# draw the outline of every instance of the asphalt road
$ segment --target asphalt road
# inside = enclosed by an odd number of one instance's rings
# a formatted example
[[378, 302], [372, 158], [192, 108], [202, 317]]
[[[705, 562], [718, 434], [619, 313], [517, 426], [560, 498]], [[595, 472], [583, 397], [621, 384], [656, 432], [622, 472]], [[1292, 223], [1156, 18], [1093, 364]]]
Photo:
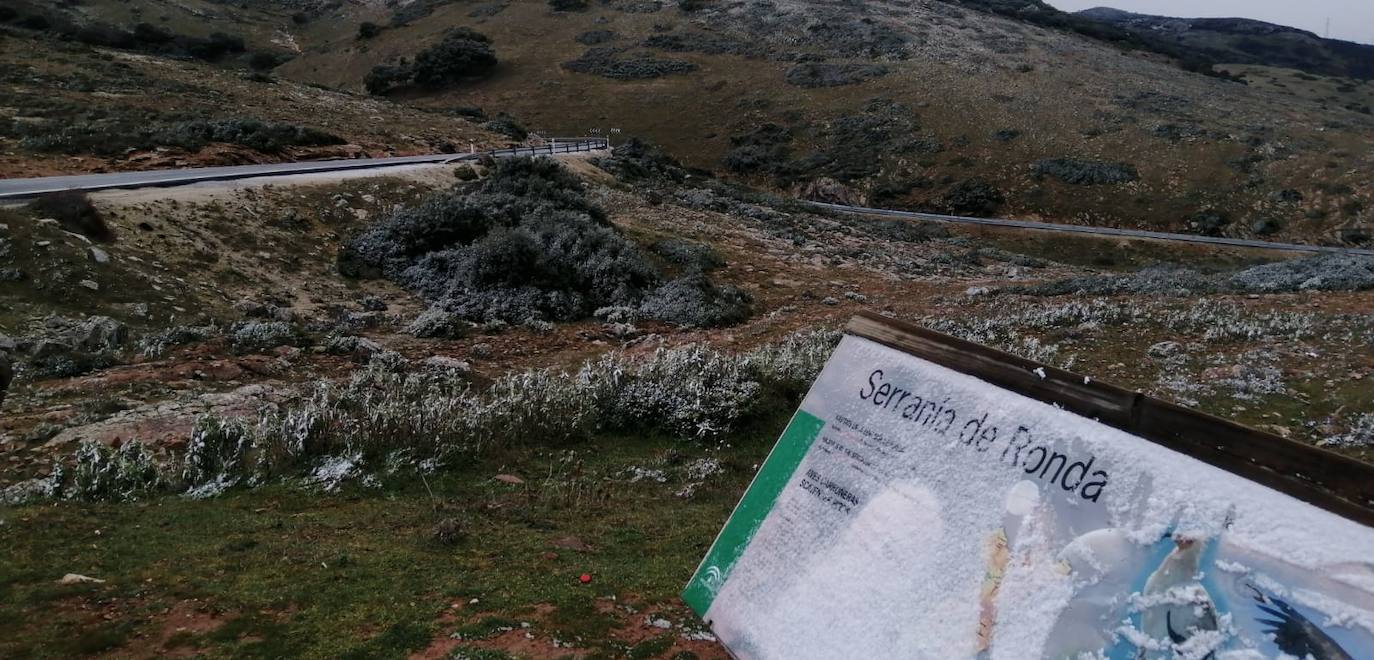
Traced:
[[[74, 190], [87, 192], [112, 189], [174, 186], [209, 181], [219, 181], [274, 176], [370, 169], [419, 164], [444, 163], [477, 159], [481, 154], [438, 154], [429, 155], [383, 158], [349, 159], [220, 167], [198, 168], [16, 179], [0, 179], [0, 200], [28, 198], [54, 192]], [[603, 140], [558, 142], [550, 146], [503, 149], [484, 152], [496, 158], [580, 152], [605, 147]]]
[[841, 205], [818, 202], [809, 202], [814, 206], [844, 213], [918, 219], [958, 224], [980, 225], [1105, 236], [1146, 239], [1294, 252], [1322, 252], [1374, 256], [1374, 249], [1299, 244], [1138, 230], [1109, 228], [1004, 219], [992, 219]]
[[[481, 154], [437, 154], [403, 157], [317, 161], [255, 165], [14, 179], [0, 179], [0, 200], [24, 199], [54, 192], [72, 190], [82, 191], [186, 185], [199, 182], [381, 168], [407, 165], [452, 162], [477, 159]], [[1125, 229], [1120, 229], [1005, 219], [981, 218], [810, 202], [813, 206], [843, 213], [919, 219], [938, 222], [1168, 241], [1293, 252], [1322, 252], [1374, 256], [1374, 249], [1299, 244]], [[607, 141], [595, 138], [575, 141], [556, 142], [550, 146], [503, 149], [484, 152], [496, 158], [568, 153], [607, 148]]]

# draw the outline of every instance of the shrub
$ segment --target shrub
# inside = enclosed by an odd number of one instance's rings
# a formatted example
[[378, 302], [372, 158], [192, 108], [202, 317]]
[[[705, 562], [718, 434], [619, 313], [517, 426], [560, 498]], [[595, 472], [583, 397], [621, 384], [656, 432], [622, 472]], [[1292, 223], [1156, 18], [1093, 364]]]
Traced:
[[364, 78], [364, 86], [370, 94], [381, 95], [398, 88], [413, 84], [431, 88], [440, 87], [462, 79], [487, 75], [498, 63], [487, 36], [465, 27], [447, 30], [441, 41], [418, 53], [411, 64], [389, 65], [377, 65]]
[[487, 115], [482, 108], [473, 106], [460, 106], [448, 109], [446, 113], [456, 116], [478, 121], [484, 121], [488, 119]]
[[708, 245], [678, 238], [672, 238], [659, 241], [650, 246], [651, 251], [673, 264], [681, 267], [689, 272], [706, 272], [724, 265], [724, 261], [714, 249]]
[[586, 73], [619, 80], [635, 80], [650, 79], [668, 75], [689, 73], [697, 69], [697, 65], [690, 62], [640, 56], [636, 57], [620, 57], [625, 48], [596, 47], [588, 49], [580, 58], [562, 64], [563, 68], [580, 73]]
[[757, 172], [775, 173], [781, 170], [788, 159], [793, 135], [789, 128], [774, 123], [766, 123], [746, 133], [731, 137], [732, 149], [723, 156], [722, 164], [730, 171], [744, 174]]
[[939, 200], [939, 205], [948, 212], [958, 214], [988, 215], [996, 212], [1006, 200], [1001, 192], [988, 182], [980, 178], [971, 178], [960, 182], [948, 190]]
[[1149, 267], [1128, 275], [1085, 276], [1028, 286], [1008, 287], [1005, 291], [1035, 295], [1064, 295], [1078, 293], [1101, 295], [1139, 294], [1180, 296], [1201, 293], [1278, 293], [1313, 290], [1324, 291], [1357, 291], [1374, 289], [1374, 258], [1356, 255], [1323, 254], [1309, 257], [1253, 266], [1228, 273], [1208, 275], [1193, 270], [1164, 266]]
[[766, 48], [758, 44], [739, 41], [731, 38], [706, 33], [692, 32], [688, 33], [664, 34], [652, 35], [642, 42], [643, 47], [672, 52], [693, 52], [716, 55], [736, 55], [751, 58], [763, 57], [767, 52]]
[[838, 221], [848, 223], [865, 234], [890, 242], [917, 243], [924, 243], [936, 238], [948, 238], [949, 232], [942, 226], [934, 222], [881, 218], [842, 218]]
[[290, 60], [291, 56], [280, 53], [260, 52], [252, 53], [249, 58], [248, 63], [251, 68], [258, 71], [267, 71], [273, 69]]
[[555, 11], [572, 12], [584, 11], [588, 6], [587, 0], [548, 0], [548, 4], [551, 9]]
[[870, 64], [806, 62], [795, 65], [786, 72], [785, 80], [788, 84], [808, 88], [831, 87], [857, 84], [869, 79], [886, 75], [890, 71], [886, 66]]
[[127, 500], [152, 490], [176, 490], [194, 498], [210, 497], [239, 486], [256, 487], [275, 477], [302, 476], [301, 482], [335, 487], [341, 479], [407, 470], [424, 473], [456, 458], [492, 448], [536, 442], [548, 446], [589, 436], [600, 430], [661, 432], [685, 439], [713, 440], [772, 410], [777, 403], [793, 405], [818, 374], [841, 334], [832, 330], [791, 334], [780, 342], [737, 355], [697, 345], [661, 349], [641, 359], [614, 352], [588, 362], [573, 372], [542, 370], [505, 374], [480, 391], [455, 371], [431, 370], [403, 374], [370, 365], [343, 382], [325, 381], [301, 401], [269, 409], [254, 423], [206, 415], [196, 421], [185, 454], [173, 463], [159, 463], [136, 442], [118, 450], [83, 445], [69, 461], [56, 463], [51, 477], [19, 483], [0, 492], [0, 502], [13, 503], [64, 496]]
[[43, 127], [31, 130], [21, 141], [21, 146], [34, 151], [74, 154], [91, 153], [106, 155], [119, 154], [131, 149], [177, 148], [195, 152], [212, 142], [223, 142], [251, 148], [268, 153], [278, 153], [289, 147], [342, 144], [346, 141], [335, 135], [315, 129], [291, 124], [267, 122], [254, 118], [232, 118], [220, 120], [150, 121], [121, 120], [77, 122], [56, 127]]
[[177, 141], [187, 144], [204, 144], [218, 142], [240, 145], [266, 153], [277, 153], [294, 146], [318, 146], [342, 144], [346, 141], [337, 136], [317, 129], [291, 124], [267, 122], [252, 117], [220, 120], [197, 120], [177, 123], [165, 129]]
[[72, 468], [69, 473], [69, 481], [62, 486], [62, 495], [67, 498], [87, 501], [106, 500], [122, 501], [136, 498], [159, 489], [167, 483], [167, 478], [161, 465], [139, 441], [129, 441], [116, 449], [95, 441], [83, 441], [74, 454]]
[[1251, 229], [1256, 235], [1263, 236], [1271, 235], [1279, 232], [1282, 228], [1282, 224], [1278, 219], [1270, 217], [1266, 217], [1257, 219], [1251, 223]]
[[923, 147], [912, 109], [889, 99], [877, 98], [866, 103], [858, 113], [837, 118], [816, 132], [814, 151], [796, 160], [773, 167], [779, 185], [786, 185], [826, 177], [841, 183], [857, 182], [878, 175], [888, 154], [921, 151]]
[[358, 26], [357, 39], [371, 39], [381, 34], [382, 30], [382, 26], [372, 22], [365, 21]]
[[487, 130], [507, 136], [514, 140], [523, 140], [527, 138], [529, 133], [527, 129], [512, 117], [503, 113], [491, 120], [485, 122], [480, 126]]
[[1065, 158], [1042, 159], [1034, 164], [1033, 172], [1038, 177], [1047, 175], [1072, 185], [1092, 185], [1124, 183], [1138, 180], [1138, 174], [1135, 168], [1127, 164]]
[[288, 323], [279, 321], [269, 322], [244, 322], [236, 324], [229, 330], [229, 338], [235, 350], [242, 352], [266, 350], [282, 346], [295, 345], [299, 340], [299, 336], [295, 329]]
[[[194, 498], [211, 497], [241, 483], [254, 485], [260, 481], [262, 468], [270, 459], [255, 443], [251, 429], [241, 421], [210, 416], [197, 420], [182, 460], [181, 478], [187, 489], [187, 495]], [[283, 442], [277, 454], [290, 453], [294, 448]], [[288, 414], [287, 419], [296, 419]]]
[[[393, 27], [402, 27], [431, 14], [433, 10], [433, 3], [422, 1], [415, 1], [401, 6], [394, 11], [390, 19], [390, 25]], [[395, 3], [388, 3], [390, 5], [394, 7]]]
[[423, 338], [459, 338], [465, 335], [469, 324], [465, 323], [462, 318], [441, 309], [431, 308], [422, 313], [407, 326], [406, 332], [416, 337]]
[[489, 46], [490, 38], [467, 28], [460, 28], [449, 31], [441, 41], [416, 55], [413, 67], [414, 83], [428, 87], [438, 87], [463, 78], [485, 75], [497, 65], [497, 58]]
[[634, 246], [607, 222], [603, 213], [584, 199], [580, 182], [553, 160], [512, 159], [500, 161], [493, 172], [471, 193], [450, 192], [432, 196], [419, 206], [403, 210], [372, 227], [348, 244], [340, 256], [341, 271], [348, 275], [384, 274], [423, 294], [445, 310], [467, 318], [522, 322], [532, 317], [579, 318], [598, 307], [640, 298], [643, 291], [657, 285], [658, 276]]
[[432, 195], [418, 206], [402, 210], [372, 226], [346, 244], [339, 256], [340, 273], [355, 277], [387, 276], [432, 301], [434, 312], [477, 321], [527, 322], [533, 319], [567, 320], [583, 318], [602, 306], [646, 306], [652, 317], [685, 325], [717, 325], [737, 321], [747, 313], [747, 298], [731, 287], [717, 287], [701, 278], [679, 280], [662, 287], [663, 277], [639, 249], [606, 220], [604, 213], [585, 199], [581, 182], [551, 159], [511, 159], [498, 162], [493, 172], [473, 189]]
[[578, 43], [586, 45], [597, 45], [616, 39], [616, 33], [609, 30], [594, 30], [581, 33], [574, 38]]
[[630, 138], [613, 149], [610, 157], [597, 158], [591, 162], [599, 168], [612, 174], [623, 181], [636, 181], [650, 179], [656, 179], [681, 183], [687, 178], [687, 173], [680, 163], [660, 147], [646, 143], [637, 138]]
[[410, 83], [413, 74], [411, 68], [407, 66], [385, 65], [376, 65], [364, 78], [364, 87], [369, 94], [376, 95], [383, 95]]
[[114, 240], [115, 236], [99, 211], [91, 202], [86, 194], [78, 191], [65, 191], [41, 196], [27, 205], [31, 212], [41, 216], [56, 219], [61, 227], [70, 232], [82, 235], [99, 242], [109, 242]]
[[1187, 229], [1192, 232], [1207, 236], [1221, 236], [1225, 227], [1229, 225], [1231, 220], [1225, 212], [1213, 210], [1204, 210], [1189, 215], [1186, 219]]
[[685, 327], [712, 327], [736, 324], [749, 317], [751, 300], [748, 294], [731, 285], [714, 285], [701, 273], [693, 273], [666, 284], [647, 296], [640, 306], [640, 311], [647, 316]]

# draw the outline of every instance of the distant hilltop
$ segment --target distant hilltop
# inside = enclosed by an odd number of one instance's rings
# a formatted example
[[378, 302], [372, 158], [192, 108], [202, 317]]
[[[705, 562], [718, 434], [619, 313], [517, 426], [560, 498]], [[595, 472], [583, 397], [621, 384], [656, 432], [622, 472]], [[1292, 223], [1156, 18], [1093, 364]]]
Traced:
[[1217, 62], [1273, 66], [1297, 69], [1315, 74], [1366, 79], [1374, 78], [1374, 46], [1326, 38], [1301, 29], [1245, 18], [1178, 18], [1134, 13], [1107, 7], [1098, 7], [1077, 12], [1078, 16], [1127, 30], [1144, 38], [1168, 43]]

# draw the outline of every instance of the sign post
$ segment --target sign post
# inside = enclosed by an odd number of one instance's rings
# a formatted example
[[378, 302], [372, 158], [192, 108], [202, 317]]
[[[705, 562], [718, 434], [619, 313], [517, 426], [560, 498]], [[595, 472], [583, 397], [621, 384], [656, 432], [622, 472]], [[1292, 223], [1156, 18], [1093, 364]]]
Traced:
[[866, 314], [856, 318], [682, 595], [737, 658], [1144, 658], [1374, 658], [1374, 470], [1356, 461], [914, 326]]

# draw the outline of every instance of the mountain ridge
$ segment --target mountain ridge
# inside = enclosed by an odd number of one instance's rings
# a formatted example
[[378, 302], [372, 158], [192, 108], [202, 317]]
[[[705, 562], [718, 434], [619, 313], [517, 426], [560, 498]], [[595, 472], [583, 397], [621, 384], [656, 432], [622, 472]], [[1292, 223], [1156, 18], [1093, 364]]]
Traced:
[[1131, 12], [1103, 6], [1079, 11], [1074, 15], [1125, 30], [1146, 39], [1168, 44], [1219, 62], [1276, 66], [1298, 69], [1312, 74], [1345, 76], [1367, 80], [1374, 77], [1374, 45], [1322, 37], [1310, 31], [1255, 19], [1236, 17], [1172, 17]]

